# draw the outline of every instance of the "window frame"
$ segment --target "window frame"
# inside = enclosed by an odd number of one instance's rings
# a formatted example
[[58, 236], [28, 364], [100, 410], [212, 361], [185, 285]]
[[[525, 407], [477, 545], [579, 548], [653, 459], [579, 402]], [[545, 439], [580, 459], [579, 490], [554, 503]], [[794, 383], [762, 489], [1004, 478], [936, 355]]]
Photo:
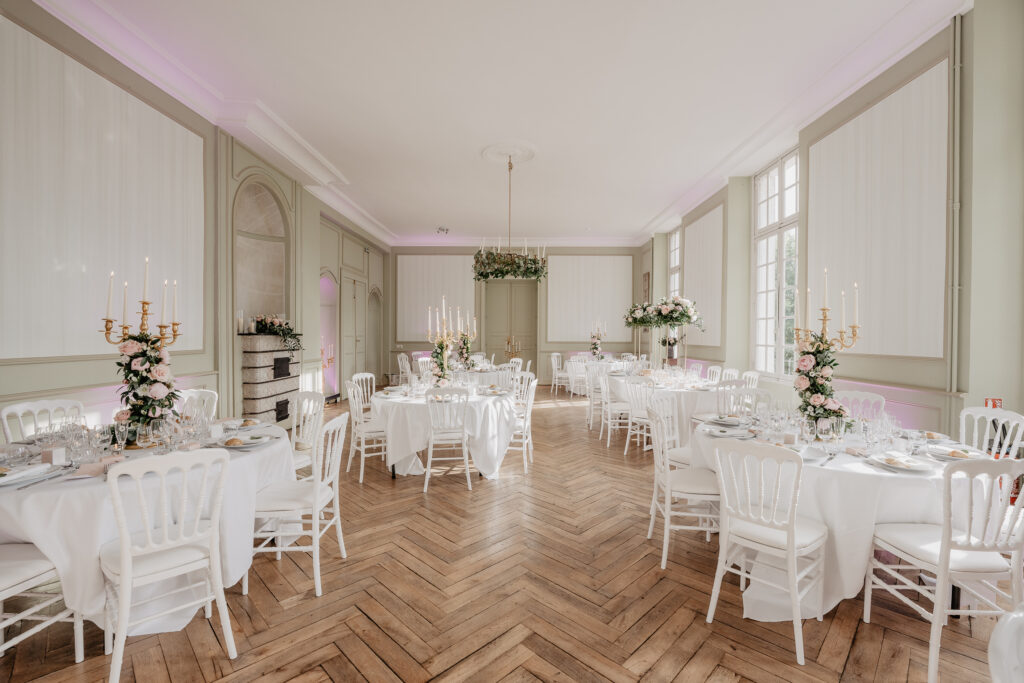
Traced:
[[[800, 171], [799, 148], [794, 148], [781, 155], [752, 176], [751, 195], [750, 322], [750, 366], [764, 375], [781, 379], [792, 378], [793, 372], [786, 372], [785, 358], [788, 349], [794, 349], [793, 356], [795, 361], [795, 344], [786, 344], [786, 324], [789, 319], [795, 320], [796, 309], [790, 317], [785, 315], [786, 294], [792, 289], [795, 302], [799, 284], [799, 267]], [[775, 237], [775, 254], [764, 263], [766, 268], [774, 261], [775, 275], [772, 287], [765, 288], [764, 293], [774, 292], [775, 304], [771, 317], [758, 315], [759, 277], [760, 273], [759, 248], [763, 241], [766, 245]], [[791, 287], [786, 284], [786, 267], [785, 248], [788, 234], [792, 230], [793, 258], [794, 283]], [[773, 344], [759, 343], [759, 324], [760, 320], [773, 320]], [[773, 348], [774, 370], [770, 372], [759, 368], [760, 352], [763, 348]], [[795, 162], [795, 172], [790, 183], [786, 182], [786, 167]], [[769, 221], [773, 199], [775, 204], [775, 221]], [[763, 197], [759, 193], [759, 185], [767, 191]], [[775, 184], [774, 193], [770, 192], [773, 174]], [[764, 209], [764, 223], [760, 223], [762, 205]], [[791, 200], [785, 201], [788, 193]]]
[[[681, 295], [682, 282], [681, 278], [682, 266], [682, 237], [683, 227], [680, 226], [668, 233], [667, 247], [668, 257], [668, 264], [667, 289], [669, 296], [677, 295]], [[675, 279], [676, 286], [673, 290], [673, 279]]]

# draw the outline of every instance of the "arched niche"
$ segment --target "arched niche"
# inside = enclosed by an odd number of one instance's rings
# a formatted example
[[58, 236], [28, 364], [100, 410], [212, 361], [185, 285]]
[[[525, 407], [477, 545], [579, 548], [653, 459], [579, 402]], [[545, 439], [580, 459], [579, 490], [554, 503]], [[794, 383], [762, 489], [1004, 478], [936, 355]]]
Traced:
[[289, 315], [288, 302], [289, 224], [280, 193], [269, 179], [254, 176], [242, 183], [235, 195], [232, 214], [234, 239], [235, 306], [247, 317], [260, 313]]

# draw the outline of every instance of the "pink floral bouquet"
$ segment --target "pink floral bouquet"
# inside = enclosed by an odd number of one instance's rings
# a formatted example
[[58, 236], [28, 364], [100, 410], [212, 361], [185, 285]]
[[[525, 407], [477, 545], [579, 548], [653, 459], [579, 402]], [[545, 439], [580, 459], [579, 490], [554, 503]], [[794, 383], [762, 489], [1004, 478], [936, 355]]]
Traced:
[[816, 420], [837, 417], [848, 417], [848, 410], [833, 397], [832, 380], [838, 363], [831, 343], [819, 334], [812, 334], [811, 339], [798, 345], [797, 350], [799, 354], [796, 363], [796, 374], [794, 385], [800, 399], [799, 411], [807, 418]]
[[153, 420], [169, 417], [174, 414], [174, 404], [179, 395], [174, 389], [173, 376], [170, 369], [170, 356], [167, 350], [159, 348], [159, 339], [146, 334], [131, 335], [119, 345], [120, 357], [116, 364], [122, 374], [123, 384], [121, 391], [121, 400], [125, 407], [114, 418], [119, 422], [128, 422], [135, 426], [146, 424]]

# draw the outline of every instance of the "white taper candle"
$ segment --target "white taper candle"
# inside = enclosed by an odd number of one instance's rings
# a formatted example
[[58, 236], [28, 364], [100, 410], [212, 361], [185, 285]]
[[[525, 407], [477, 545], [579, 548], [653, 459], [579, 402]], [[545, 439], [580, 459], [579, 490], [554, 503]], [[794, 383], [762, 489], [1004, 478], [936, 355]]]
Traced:
[[127, 325], [127, 313], [128, 291], [128, 282], [124, 280], [123, 301], [123, 306], [121, 324], [123, 325]]
[[106, 310], [106, 319], [111, 319], [112, 305], [112, 291], [113, 285], [114, 273], [115, 272], [111, 271], [108, 284], [108, 292]]
[[143, 295], [142, 299], [145, 301], [148, 301], [148, 284], [149, 262], [149, 257], [145, 257], [144, 280]]
[[178, 309], [177, 302], [178, 304], [177, 291], [177, 282], [175, 279], [173, 282], [173, 299], [172, 318], [172, 322], [180, 322], [178, 315]]
[[162, 294], [161, 307], [160, 324], [166, 324], [166, 308], [167, 290], [168, 282], [166, 279], [163, 284], [163, 290]]

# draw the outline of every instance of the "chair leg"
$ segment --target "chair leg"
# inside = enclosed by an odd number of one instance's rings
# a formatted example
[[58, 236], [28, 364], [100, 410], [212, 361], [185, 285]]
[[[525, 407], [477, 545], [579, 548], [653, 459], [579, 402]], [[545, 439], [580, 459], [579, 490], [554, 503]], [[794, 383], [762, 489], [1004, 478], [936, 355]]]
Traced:
[[426, 468], [425, 473], [424, 485], [423, 492], [426, 493], [428, 489], [429, 479], [431, 474], [431, 470], [433, 449], [433, 443], [431, 440], [428, 444], [428, 455]]
[[333, 521], [335, 526], [338, 542], [341, 553], [343, 559], [347, 558], [347, 553], [343, 538], [342, 529], [340, 519], [340, 506], [337, 491], [334, 498], [334, 517]]
[[74, 634], [75, 662], [78, 663], [84, 661], [84, 649], [83, 626], [83, 617], [81, 613], [76, 611], [73, 615], [73, 630]]
[[353, 432], [350, 437], [350, 445], [348, 461], [346, 469], [346, 472], [350, 471], [351, 466], [353, 458], [355, 454], [356, 439], [356, 435], [353, 430]]
[[658, 491], [657, 483], [656, 482], [652, 495], [650, 510], [650, 516], [651, 518], [647, 538], [652, 539], [653, 531], [656, 519], [656, 503]]
[[314, 579], [315, 595], [319, 598], [322, 594], [322, 586], [320, 566], [320, 554], [319, 523], [315, 514], [311, 514], [311, 530], [312, 556]]
[[802, 629], [802, 623], [797, 576], [797, 566], [795, 553], [791, 550], [787, 562], [787, 567], [788, 581], [793, 619], [794, 636], [796, 657], [799, 665], [805, 665]]
[[128, 582], [123, 581], [118, 590], [118, 617], [115, 627], [115, 635], [108, 679], [109, 683], [118, 683], [121, 671], [129, 621], [130, 617], [131, 595], [132, 591], [129, 578]]
[[242, 595], [248, 595], [249, 587], [249, 570], [247, 570], [242, 579]]
[[[472, 490], [470, 471], [468, 459], [468, 445], [466, 441], [463, 441], [462, 446], [462, 451], [467, 483], [468, 489]], [[525, 456], [525, 443], [523, 444], [524, 450], [524, 458]]]
[[214, 595], [226, 648], [229, 659], [234, 659], [238, 656], [232, 630], [230, 616], [226, 602], [219, 557], [219, 548], [211, 558], [210, 577], [213, 585]]
[[106, 590], [107, 594], [104, 609], [104, 655], [109, 656], [113, 650], [113, 641], [114, 627], [112, 611], [113, 609], [111, 588], [107, 585]]
[[632, 422], [632, 417], [630, 417], [626, 427], [627, 431], [625, 442], [624, 451], [623, 450], [624, 457], [628, 452], [631, 432], [633, 423]]
[[670, 535], [671, 531], [670, 524], [672, 513], [672, 505], [671, 492], [666, 496], [665, 505], [663, 512], [664, 523], [663, 542], [663, 549], [661, 561], [661, 570], [666, 569]]
[[720, 593], [722, 583], [727, 566], [728, 537], [727, 534], [722, 534], [719, 540], [720, 544], [718, 562], [706, 619], [706, 623], [712, 623]]
[[940, 651], [942, 631], [946, 621], [951, 587], [947, 571], [940, 567], [935, 586], [935, 601], [931, 618], [928, 660], [928, 683], [937, 683], [939, 679], [938, 674], [938, 663]]
[[363, 483], [365, 459], [366, 459], [366, 447], [365, 438], [361, 436], [360, 441], [360, 445], [358, 453], [360, 462], [359, 481], [360, 484]]

